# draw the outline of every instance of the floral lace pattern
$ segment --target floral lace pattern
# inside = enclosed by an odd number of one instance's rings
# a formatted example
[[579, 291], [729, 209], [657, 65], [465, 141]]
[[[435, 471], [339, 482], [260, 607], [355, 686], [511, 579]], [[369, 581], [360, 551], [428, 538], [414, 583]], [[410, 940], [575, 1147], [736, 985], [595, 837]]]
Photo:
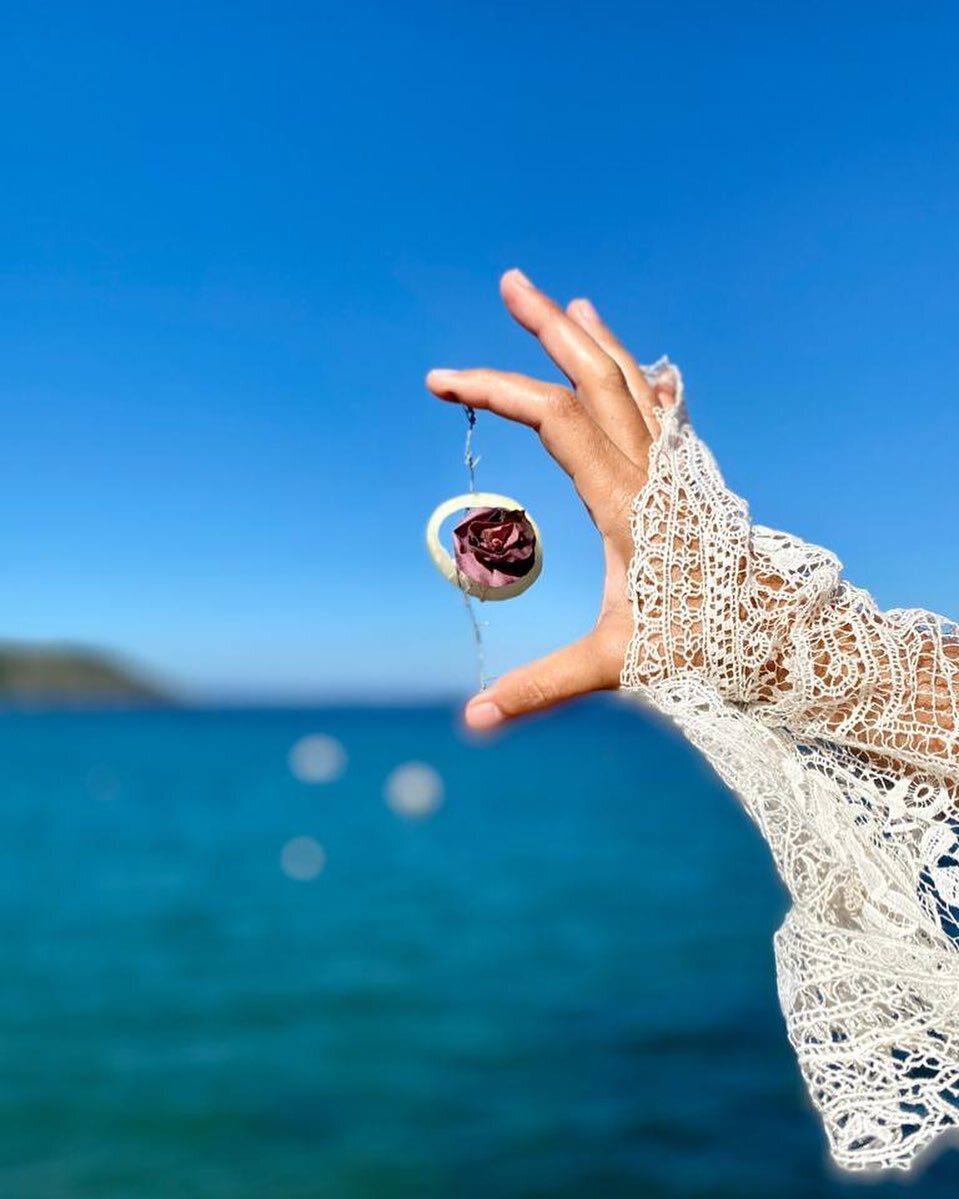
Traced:
[[821, 547], [751, 522], [746, 502], [727, 488], [713, 456], [689, 424], [679, 372], [663, 359], [646, 373], [674, 372], [677, 402], [659, 411], [661, 429], [650, 450], [648, 481], [634, 500], [632, 522], [635, 551], [628, 577], [635, 625], [624, 662], [620, 684], [672, 719], [737, 795], [767, 842], [794, 904], [774, 938], [778, 991], [786, 1023], [810, 1096], [821, 1113], [833, 1159], [847, 1169], [910, 1167], [917, 1153], [947, 1130], [959, 1129], [959, 633], [952, 621], [918, 608], [880, 611], [869, 593], [842, 579], [839, 559]]

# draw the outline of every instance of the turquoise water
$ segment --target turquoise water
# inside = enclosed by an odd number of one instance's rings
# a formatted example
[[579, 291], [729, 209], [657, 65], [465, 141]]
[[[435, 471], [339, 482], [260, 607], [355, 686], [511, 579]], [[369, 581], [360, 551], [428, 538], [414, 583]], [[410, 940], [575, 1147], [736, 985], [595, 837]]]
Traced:
[[[525, 725], [484, 746], [463, 741], [447, 708], [9, 715], [0, 716], [0, 1196], [4, 1199], [213, 1199], [406, 1196], [668, 1196], [955, 1195], [959, 1155], [944, 1154], [911, 1186], [840, 1181], [827, 1166], [819, 1125], [806, 1103], [776, 1002], [770, 939], [785, 906], [762, 843], [728, 794], [679, 738], [623, 706], [595, 701]], [[430, 763], [445, 780], [445, 802], [429, 819], [403, 821], [383, 801], [384, 779], [409, 759]], [[286, 764], [291, 744], [315, 731], [337, 737], [349, 755], [346, 773], [328, 785], [298, 783]], [[297, 835], [313, 835], [326, 850], [326, 868], [310, 882], [293, 881], [279, 868], [282, 846]]]

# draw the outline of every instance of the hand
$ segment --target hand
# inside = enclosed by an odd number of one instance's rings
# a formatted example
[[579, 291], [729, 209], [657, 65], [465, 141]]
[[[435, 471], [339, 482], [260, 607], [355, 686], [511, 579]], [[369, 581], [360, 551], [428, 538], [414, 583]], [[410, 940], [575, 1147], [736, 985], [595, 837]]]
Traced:
[[536, 287], [517, 269], [505, 272], [499, 285], [504, 303], [514, 319], [538, 339], [543, 348], [569, 380], [569, 387], [494, 369], [430, 370], [425, 383], [438, 397], [492, 412], [535, 429], [546, 449], [571, 478], [601, 536], [604, 548], [605, 570], [599, 614], [592, 630], [580, 639], [536, 661], [507, 672], [466, 704], [465, 720], [472, 729], [487, 729], [522, 715], [592, 691], [617, 688], [632, 624], [625, 576], [633, 550], [630, 523], [632, 500], [646, 480], [649, 445], [659, 430], [655, 407], [672, 403], [676, 397], [671, 379], [652, 387], [633, 358], [600, 319], [587, 299], [571, 300], [565, 311]]

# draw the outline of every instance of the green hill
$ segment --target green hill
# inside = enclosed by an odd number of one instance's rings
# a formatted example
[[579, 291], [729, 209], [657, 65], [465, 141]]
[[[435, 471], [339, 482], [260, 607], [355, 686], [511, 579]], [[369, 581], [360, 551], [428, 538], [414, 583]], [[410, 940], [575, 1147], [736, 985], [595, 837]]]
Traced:
[[0, 704], [39, 703], [92, 704], [146, 704], [170, 702], [171, 696], [162, 686], [135, 668], [108, 653], [87, 648], [55, 645], [0, 644]]

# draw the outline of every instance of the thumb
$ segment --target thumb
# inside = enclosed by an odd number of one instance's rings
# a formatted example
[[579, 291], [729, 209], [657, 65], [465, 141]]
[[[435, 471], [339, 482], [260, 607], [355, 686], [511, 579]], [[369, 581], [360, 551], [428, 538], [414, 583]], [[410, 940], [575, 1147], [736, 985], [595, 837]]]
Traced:
[[619, 684], [619, 673], [614, 658], [600, 633], [596, 631], [531, 663], [514, 669], [501, 676], [491, 687], [475, 696], [467, 704], [464, 715], [468, 727], [475, 730], [489, 729], [521, 715], [550, 708], [565, 700], [596, 690], [616, 688]]

